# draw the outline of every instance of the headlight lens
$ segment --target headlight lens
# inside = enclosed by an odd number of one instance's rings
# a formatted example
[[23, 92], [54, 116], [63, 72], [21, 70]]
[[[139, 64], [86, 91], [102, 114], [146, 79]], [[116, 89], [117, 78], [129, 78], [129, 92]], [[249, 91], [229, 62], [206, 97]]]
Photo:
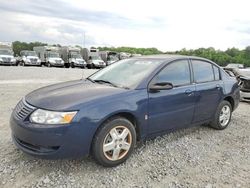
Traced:
[[77, 112], [78, 111], [68, 112], [60, 112], [50, 111], [39, 109], [38, 109], [32, 113], [30, 117], [30, 121], [34, 123], [43, 124], [64, 124], [71, 123], [71, 122], [76, 114]]

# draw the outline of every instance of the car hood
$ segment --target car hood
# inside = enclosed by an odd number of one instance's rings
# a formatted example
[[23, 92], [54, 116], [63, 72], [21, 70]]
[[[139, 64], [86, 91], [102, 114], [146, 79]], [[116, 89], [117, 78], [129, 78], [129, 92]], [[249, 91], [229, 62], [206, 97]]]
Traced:
[[27, 56], [28, 59], [38, 59], [38, 57], [36, 56]]
[[77, 106], [84, 103], [97, 99], [108, 96], [120, 93], [126, 91], [125, 89], [117, 88], [104, 84], [93, 83], [89, 81], [85, 80], [79, 80], [75, 81], [66, 82], [45, 87], [36, 90], [28, 94], [25, 99], [29, 104], [39, 108], [51, 110], [63, 111], [68, 110], [79, 110]]
[[60, 58], [55, 58], [49, 57], [50, 60], [63, 60], [59, 57]]
[[14, 58], [14, 56], [10, 55], [0, 55], [0, 58]]

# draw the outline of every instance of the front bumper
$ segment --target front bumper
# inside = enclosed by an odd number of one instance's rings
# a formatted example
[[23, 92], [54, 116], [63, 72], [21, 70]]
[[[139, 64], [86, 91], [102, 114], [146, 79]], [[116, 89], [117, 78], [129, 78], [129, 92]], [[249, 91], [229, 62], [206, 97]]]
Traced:
[[77, 67], [86, 67], [87, 65], [86, 64], [74, 63], [74, 66]]
[[76, 158], [88, 155], [91, 147], [91, 142], [96, 130], [95, 126], [87, 125], [83, 125], [79, 123], [73, 123], [69, 125], [58, 125], [47, 127], [49, 126], [43, 125], [33, 124], [28, 121], [24, 121], [16, 119], [13, 112], [10, 121], [10, 128], [11, 126], [13, 140], [16, 146], [24, 152], [26, 153], [40, 158], [51, 159]]
[[250, 102], [250, 92], [248, 92], [240, 91], [240, 100], [243, 101]]
[[8, 62], [10, 61], [6, 62], [4, 61], [0, 61], [0, 65], [16, 65], [16, 62]]
[[59, 63], [50, 62], [51, 66], [62, 67], [64, 67], [64, 64], [60, 63]]
[[41, 62], [25, 62], [25, 65], [36, 66], [40, 66], [41, 64]]

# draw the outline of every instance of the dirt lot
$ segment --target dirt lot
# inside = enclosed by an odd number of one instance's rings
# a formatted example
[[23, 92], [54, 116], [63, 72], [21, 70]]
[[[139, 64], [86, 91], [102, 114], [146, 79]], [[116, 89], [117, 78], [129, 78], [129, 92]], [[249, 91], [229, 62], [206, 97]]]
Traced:
[[[54, 161], [37, 159], [24, 154], [12, 144], [9, 125], [9, 118], [12, 110], [16, 103], [27, 93], [39, 87], [58, 82], [75, 79], [82, 77], [82, 69], [76, 69], [44, 68], [32, 67], [0, 67], [0, 123], [0, 187], [112, 187], [204, 187], [208, 188], [217, 187], [250, 187], [250, 109], [250, 104], [245, 103], [241, 103], [238, 109], [234, 112], [230, 126], [225, 131], [218, 131], [202, 126], [179, 131], [148, 141], [142, 145], [138, 146], [131, 158], [126, 163], [114, 168], [104, 168], [98, 165], [90, 158], [86, 158], [75, 160], [60, 160]], [[84, 77], [92, 73], [94, 70], [84, 70]]]

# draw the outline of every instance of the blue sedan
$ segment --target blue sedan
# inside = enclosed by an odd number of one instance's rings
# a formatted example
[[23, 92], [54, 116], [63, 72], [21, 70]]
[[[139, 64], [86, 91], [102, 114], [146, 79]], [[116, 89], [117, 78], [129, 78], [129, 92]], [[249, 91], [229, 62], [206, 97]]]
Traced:
[[207, 124], [216, 129], [220, 130], [224, 129], [229, 125], [232, 113], [237, 107], [239, 103], [239, 87], [235, 78], [229, 76], [215, 63], [203, 58], [173, 55], [159, 55], [155, 56], [136, 57], [117, 62], [97, 72], [85, 79], [57, 84], [41, 88], [26, 95], [16, 106], [11, 116], [10, 123], [14, 144], [23, 151], [31, 155], [49, 159], [73, 158], [91, 154], [97, 162], [104, 166], [111, 167], [123, 163], [132, 153], [137, 141], [155, 137], [178, 129], [196, 125]]

